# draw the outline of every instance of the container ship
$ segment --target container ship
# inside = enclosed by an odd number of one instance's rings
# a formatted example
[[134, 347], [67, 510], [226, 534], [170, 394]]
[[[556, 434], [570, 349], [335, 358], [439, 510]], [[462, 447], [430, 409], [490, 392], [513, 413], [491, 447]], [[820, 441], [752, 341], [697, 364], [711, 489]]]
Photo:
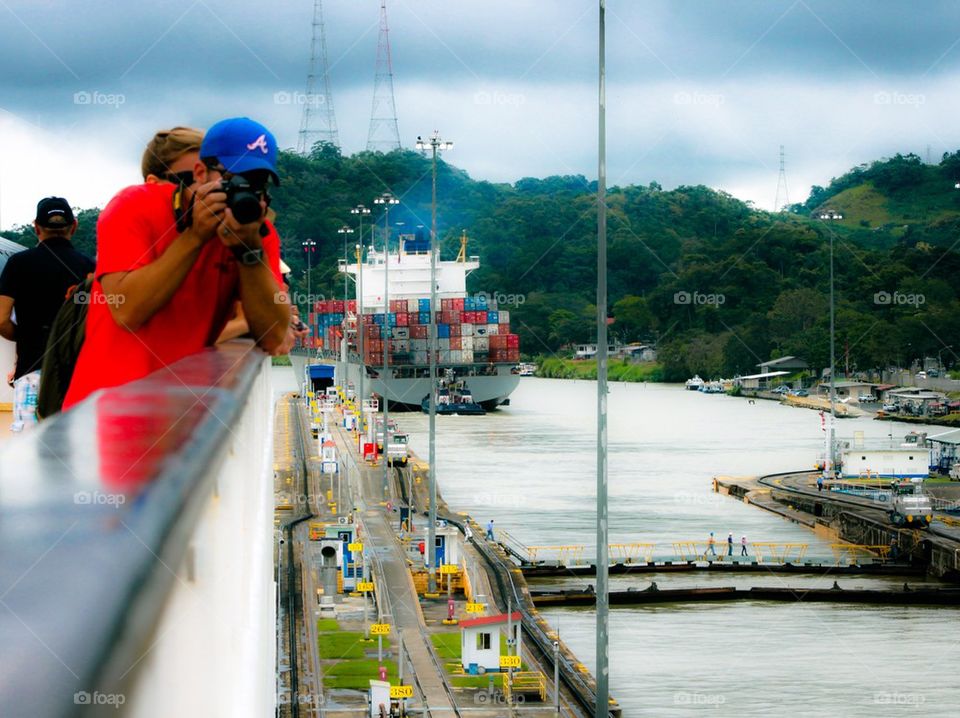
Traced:
[[[291, 355], [299, 377], [303, 377], [305, 362], [335, 364], [338, 383], [358, 392], [363, 371], [365, 393], [388, 397], [391, 408], [419, 411], [423, 400], [432, 390], [429, 373], [430, 275], [429, 240], [419, 235], [400, 235], [398, 250], [387, 252], [370, 249], [353, 264], [340, 259], [339, 271], [353, 278], [353, 297], [317, 302], [307, 316], [311, 332], [306, 351]], [[467, 294], [466, 277], [480, 266], [479, 257], [466, 255], [467, 238], [465, 232], [455, 261], [437, 261], [437, 297], [440, 305], [435, 308], [438, 338], [437, 377], [453, 376], [467, 385], [475, 401], [489, 411], [506, 402], [520, 381], [515, 369], [520, 359], [519, 337], [510, 331], [510, 312], [485, 293]], [[389, 311], [384, 315], [385, 271], [389, 281]]]

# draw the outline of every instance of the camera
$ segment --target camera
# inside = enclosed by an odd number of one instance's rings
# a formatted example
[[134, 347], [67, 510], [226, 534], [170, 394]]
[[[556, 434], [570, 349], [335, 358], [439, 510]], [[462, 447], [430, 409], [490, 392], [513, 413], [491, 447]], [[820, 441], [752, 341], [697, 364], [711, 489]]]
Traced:
[[227, 195], [226, 204], [231, 210], [236, 220], [241, 224], [247, 224], [258, 221], [261, 216], [261, 199], [265, 193], [265, 188], [255, 188], [247, 178], [238, 174], [221, 181], [220, 190]]

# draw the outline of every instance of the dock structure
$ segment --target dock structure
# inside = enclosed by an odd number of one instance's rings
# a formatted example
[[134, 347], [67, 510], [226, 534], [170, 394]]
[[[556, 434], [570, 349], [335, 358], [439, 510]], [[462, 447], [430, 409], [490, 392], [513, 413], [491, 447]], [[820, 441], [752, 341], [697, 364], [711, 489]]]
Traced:
[[[375, 580], [377, 619], [391, 624], [392, 655], [415, 692], [406, 709], [441, 718], [462, 715], [465, 709], [478, 718], [494, 718], [521, 707], [524, 716], [593, 716], [595, 683], [584, 666], [540, 616], [521, 572], [498, 543], [486, 541], [479, 525], [466, 514], [453, 512], [438, 494], [436, 510], [438, 521], [437, 534], [456, 544], [457, 564], [439, 560], [440, 581], [437, 594], [428, 594], [423, 554], [417, 547], [425, 539], [429, 500], [426, 463], [412, 455], [406, 466], [391, 469], [385, 495], [383, 460], [364, 460], [357, 449], [357, 423], [342, 420], [344, 413], [354, 413], [350, 402], [342, 402], [327, 427], [341, 460], [336, 492], [319, 471], [320, 459], [307, 450], [309, 496], [322, 497], [309, 508], [312, 516], [334, 522], [347, 515], [363, 543], [364, 578]], [[522, 628], [522, 665], [494, 675], [506, 677], [500, 690], [493, 690], [493, 675], [488, 689], [458, 687], [453, 681], [459, 676], [449, 663], [445, 665], [434, 642], [438, 634], [451, 635], [449, 628], [469, 611], [487, 613], [501, 611], [519, 615]], [[559, 713], [553, 704], [555, 655], [559, 669]], [[303, 588], [304, 601], [309, 601], [316, 590], [312, 576], [306, 576]], [[302, 675], [319, 679], [321, 661], [315, 657], [316, 671], [300, 669]], [[322, 498], [328, 491], [341, 494], [339, 504]], [[619, 706], [611, 701], [610, 716], [620, 716]], [[300, 539], [309, 553], [306, 524]], [[316, 646], [316, 633], [308, 629], [309, 642]], [[309, 416], [304, 412], [302, 425], [309, 428]], [[324, 716], [338, 716], [327, 706]]]
[[877, 560], [894, 559], [919, 567], [930, 576], [948, 580], [960, 580], [960, 529], [954, 516], [941, 508], [935, 510], [932, 523], [926, 528], [909, 528], [895, 525], [889, 520], [887, 503], [865, 495], [858, 495], [842, 490], [830, 490], [835, 487], [842, 489], [842, 482], [825, 481], [823, 491], [817, 487], [818, 471], [793, 471], [754, 477], [715, 477], [713, 481], [714, 490], [776, 514], [786, 519], [837, 539], [834, 550], [840, 557], [866, 553], [876, 556]]

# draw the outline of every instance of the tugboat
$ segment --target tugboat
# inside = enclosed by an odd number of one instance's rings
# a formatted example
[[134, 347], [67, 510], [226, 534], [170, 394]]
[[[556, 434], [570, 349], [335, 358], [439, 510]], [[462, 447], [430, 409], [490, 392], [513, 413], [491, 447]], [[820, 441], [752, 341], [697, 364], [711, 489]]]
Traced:
[[[438, 381], [435, 397], [437, 415], [483, 415], [487, 412], [479, 403], [475, 403], [471, 393], [465, 382], [456, 380], [452, 370], [447, 370], [445, 377]], [[421, 406], [423, 413], [429, 413], [429, 394], [422, 399]]]

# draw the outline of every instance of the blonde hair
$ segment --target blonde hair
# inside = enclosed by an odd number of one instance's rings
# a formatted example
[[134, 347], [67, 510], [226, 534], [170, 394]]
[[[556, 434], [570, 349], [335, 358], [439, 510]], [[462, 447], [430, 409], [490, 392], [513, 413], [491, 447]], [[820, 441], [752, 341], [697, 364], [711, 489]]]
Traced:
[[141, 169], [144, 180], [150, 175], [165, 177], [169, 172], [170, 165], [184, 155], [190, 152], [199, 152], [204, 134], [201, 130], [179, 126], [168, 130], [158, 131], [148, 143], [142, 157]]

